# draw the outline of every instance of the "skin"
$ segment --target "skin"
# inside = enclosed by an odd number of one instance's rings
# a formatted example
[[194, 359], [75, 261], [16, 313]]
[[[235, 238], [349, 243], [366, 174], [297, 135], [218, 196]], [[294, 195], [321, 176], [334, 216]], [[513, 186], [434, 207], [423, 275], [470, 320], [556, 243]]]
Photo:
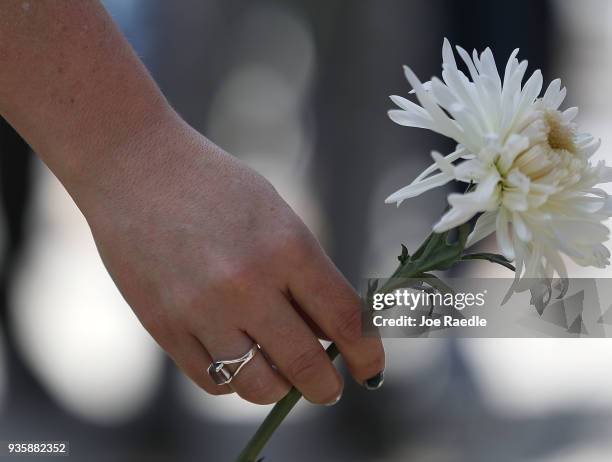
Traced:
[[[57, 0], [16, 1], [4, 0], [0, 17], [0, 112], [26, 140], [62, 182], [87, 219], [102, 258], [111, 276], [146, 329], [190, 378], [210, 394], [237, 393], [250, 402], [265, 404], [280, 400], [294, 384], [312, 403], [331, 403], [342, 393], [343, 380], [327, 357], [317, 337], [326, 337], [336, 342], [352, 375], [360, 384], [384, 369], [384, 353], [380, 339], [362, 337], [359, 298], [322, 250], [306, 227], [266, 180], [187, 125], [168, 104], [161, 92], [105, 11], [96, 1]], [[256, 341], [267, 355], [259, 353], [228, 386], [216, 386], [205, 372], [212, 359], [226, 359], [243, 355]]]

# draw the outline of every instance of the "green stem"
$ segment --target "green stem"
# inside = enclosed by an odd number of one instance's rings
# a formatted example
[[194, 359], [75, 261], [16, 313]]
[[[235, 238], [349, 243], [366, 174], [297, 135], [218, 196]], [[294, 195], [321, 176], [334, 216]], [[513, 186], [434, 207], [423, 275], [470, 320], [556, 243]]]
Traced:
[[[296, 388], [292, 388], [287, 395], [274, 406], [251, 439], [249, 441], [246, 446], [237, 458], [235, 462], [257, 462], [259, 455], [273, 434], [300, 399], [302, 395]], [[338, 356], [339, 352], [335, 344], [331, 343], [326, 350], [328, 356], [332, 361]]]

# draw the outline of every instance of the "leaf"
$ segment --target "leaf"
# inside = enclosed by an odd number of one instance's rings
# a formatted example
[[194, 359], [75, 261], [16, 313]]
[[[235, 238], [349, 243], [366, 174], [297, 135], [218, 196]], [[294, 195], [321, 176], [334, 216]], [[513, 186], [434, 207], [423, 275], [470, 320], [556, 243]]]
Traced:
[[486, 260], [503, 266], [512, 271], [516, 271], [515, 267], [511, 263], [511, 262], [502, 255], [493, 253], [481, 252], [483, 253], [478, 253], [464, 254], [460, 259], [465, 261], [470, 260]]
[[419, 259], [421, 260], [425, 260], [440, 247], [443, 246], [446, 241], [447, 235], [448, 237], [448, 232], [440, 233], [436, 233], [434, 232], [429, 240], [426, 245]]
[[420, 259], [431, 240], [435, 238], [440, 235], [437, 233], [433, 233], [432, 231], [425, 240], [420, 246], [414, 254], [411, 259], [414, 260]]
[[410, 258], [407, 247], [403, 244], [401, 244], [402, 252], [400, 256], [398, 256], [398, 259], [401, 265], [405, 264]]
[[470, 225], [466, 223], [458, 227], [458, 236], [456, 241], [452, 243], [448, 241], [449, 232], [439, 233], [432, 233], [415, 254], [399, 272], [399, 276], [404, 277], [410, 277], [425, 272], [435, 270], [444, 270], [451, 267], [461, 258], [470, 229]]

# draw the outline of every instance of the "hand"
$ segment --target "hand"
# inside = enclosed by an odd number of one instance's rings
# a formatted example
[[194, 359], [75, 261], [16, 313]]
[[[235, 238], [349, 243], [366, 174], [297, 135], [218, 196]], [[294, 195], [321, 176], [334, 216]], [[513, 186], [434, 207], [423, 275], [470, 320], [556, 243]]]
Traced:
[[[235, 392], [248, 401], [265, 404], [278, 401], [295, 385], [309, 401], [322, 404], [334, 402], [342, 393], [342, 379], [326, 355], [316, 336], [322, 336], [335, 341], [353, 377], [361, 384], [384, 370], [384, 353], [380, 339], [362, 337], [360, 303], [358, 296], [327, 257], [306, 227], [266, 180], [202, 137], [176, 117], [167, 118], [106, 155], [100, 169], [86, 181], [81, 181], [71, 192], [87, 218], [104, 262], [122, 293], [148, 331], [192, 380], [211, 394]], [[265, 353], [258, 352], [229, 385], [217, 386], [205, 370], [212, 360], [238, 357], [250, 349], [255, 341]]]

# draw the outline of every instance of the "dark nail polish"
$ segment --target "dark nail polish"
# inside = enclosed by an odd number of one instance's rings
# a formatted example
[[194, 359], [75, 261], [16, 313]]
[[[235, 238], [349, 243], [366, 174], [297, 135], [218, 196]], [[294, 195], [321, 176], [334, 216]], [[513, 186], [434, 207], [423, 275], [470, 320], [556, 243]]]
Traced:
[[340, 400], [342, 396], [342, 392], [339, 396], [332, 401], [328, 403], [325, 404], [325, 406], [332, 406], [338, 403]]
[[363, 384], [364, 387], [368, 390], [374, 390], [378, 389], [383, 385], [384, 381], [384, 371], [380, 372], [374, 376], [366, 380]]

